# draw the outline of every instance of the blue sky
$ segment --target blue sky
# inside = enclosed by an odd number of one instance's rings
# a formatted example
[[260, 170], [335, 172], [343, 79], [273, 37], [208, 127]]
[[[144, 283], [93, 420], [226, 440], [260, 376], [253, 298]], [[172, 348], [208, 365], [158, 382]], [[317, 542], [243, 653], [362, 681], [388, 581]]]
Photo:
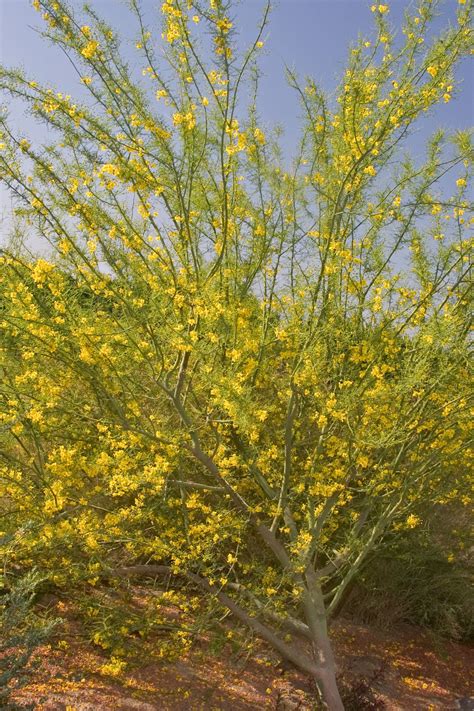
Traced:
[[[285, 146], [290, 149], [297, 129], [299, 109], [294, 93], [286, 84], [284, 69], [286, 65], [297, 70], [300, 76], [310, 75], [328, 92], [334, 89], [343, 70], [350, 43], [356, 39], [359, 33], [369, 37], [374, 27], [370, 4], [364, 0], [277, 0], [274, 4], [261, 64], [263, 71], [260, 99], [260, 113], [266, 125], [280, 123], [285, 129]], [[0, 62], [7, 66], [22, 66], [36, 79], [47, 82], [72, 95], [83, 90], [63, 54], [55, 47], [48, 45], [35, 31], [43, 22], [27, 0], [0, 0]], [[463, 83], [461, 95], [450, 103], [439, 107], [436, 112], [424, 119], [410, 144], [412, 151], [421, 151], [427, 136], [438, 126], [454, 129], [472, 126], [474, 122], [474, 84], [471, 64], [466, 59], [459, 68], [458, 77]], [[131, 41], [134, 37], [134, 28], [130, 22], [130, 13], [121, 0], [91, 0], [92, 7]], [[243, 0], [236, 4], [235, 14], [243, 42], [248, 42], [253, 38], [258, 17], [264, 5], [264, 0]], [[456, 0], [449, 0], [441, 5], [434, 27], [439, 29], [450, 21], [454, 24], [457, 4]], [[16, 125], [34, 140], [40, 129], [15, 108], [13, 115]], [[390, 3], [390, 20], [396, 26], [401, 26], [404, 10], [411, 5], [407, 0], [396, 0]], [[142, 0], [151, 24], [156, 27], [161, 2], [154, 0]], [[79, 10], [82, 5], [82, 0], [70, 0], [70, 4]], [[5, 214], [7, 200], [3, 191], [1, 213]]]

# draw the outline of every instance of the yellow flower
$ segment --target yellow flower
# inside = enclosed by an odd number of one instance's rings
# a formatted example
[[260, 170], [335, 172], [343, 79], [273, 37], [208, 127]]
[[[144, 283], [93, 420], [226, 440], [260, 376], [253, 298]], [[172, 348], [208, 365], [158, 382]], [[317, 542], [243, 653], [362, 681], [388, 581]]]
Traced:
[[216, 25], [220, 31], [224, 34], [227, 34], [231, 28], [232, 28], [233, 24], [228, 18], [221, 18], [223, 19], [216, 21]]
[[323, 414], [320, 414], [317, 419], [317, 423], [319, 427], [321, 429], [327, 424], [328, 420], [327, 416]]
[[93, 57], [96, 53], [97, 52], [98, 44], [97, 42], [92, 40], [93, 41], [88, 42], [86, 46], [81, 50], [81, 54], [86, 58], [89, 59]]
[[201, 21], [200, 20], [199, 16], [195, 15], [192, 18], [193, 22], [197, 24]]
[[[195, 126], [196, 122], [194, 114], [190, 111], [183, 116], [183, 118], [185, 126], [188, 130], [192, 130]], [[193, 104], [193, 109], [196, 108]]]
[[119, 167], [114, 164], [104, 164], [100, 169], [99, 173], [103, 174], [104, 173], [113, 175], [118, 176], [120, 172], [120, 171]]
[[431, 65], [427, 67], [426, 71], [433, 77], [435, 77], [438, 73], [438, 68], [435, 66]]
[[105, 664], [101, 667], [100, 672], [105, 675], [114, 677], [119, 676], [126, 666], [126, 662], [117, 658], [112, 656], [109, 663]]
[[141, 203], [141, 204], [138, 205], [137, 210], [140, 215], [143, 219], [147, 219], [149, 217], [150, 213], [150, 212], [149, 208], [145, 205]]
[[263, 132], [258, 128], [257, 127], [254, 131], [254, 136], [257, 142], [262, 145], [265, 144], [265, 136]]
[[42, 284], [46, 279], [51, 272], [54, 271], [54, 265], [48, 262], [43, 259], [38, 259], [32, 271], [32, 278], [36, 284]]
[[466, 180], [463, 178], [459, 178], [461, 179], [456, 180], [456, 185], [460, 188], [461, 188], [466, 186]]

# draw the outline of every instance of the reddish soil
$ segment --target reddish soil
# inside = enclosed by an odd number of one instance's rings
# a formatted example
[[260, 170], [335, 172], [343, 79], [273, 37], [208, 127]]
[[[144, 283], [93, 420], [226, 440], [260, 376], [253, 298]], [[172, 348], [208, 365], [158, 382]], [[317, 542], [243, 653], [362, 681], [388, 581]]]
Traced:
[[422, 629], [407, 625], [388, 632], [342, 621], [335, 625], [333, 640], [336, 656], [344, 671], [342, 676], [351, 679], [361, 676], [374, 680], [371, 685], [379, 694], [390, 711], [418, 711], [434, 709], [456, 709], [456, 699], [469, 697], [474, 691], [474, 647], [438, 640]]
[[[281, 662], [275, 653], [264, 644], [257, 643], [251, 653], [236, 655], [227, 644], [217, 656], [212, 655], [204, 639], [198, 642], [185, 657], [177, 661], [151, 661], [128, 666], [115, 677], [103, 667], [109, 662], [103, 651], [91, 643], [85, 641], [76, 622], [70, 620], [58, 639], [41, 649], [39, 655], [41, 663], [28, 685], [15, 693], [14, 700], [20, 706], [34, 702], [36, 711], [189, 711], [243, 711], [272, 709], [309, 711], [317, 708], [315, 691], [310, 680]], [[387, 632], [341, 620], [334, 624], [332, 636], [341, 677], [345, 685], [354, 685], [365, 679], [389, 711], [416, 711], [457, 708], [456, 699], [469, 696], [473, 690], [474, 648], [459, 644], [435, 641], [427, 632], [408, 626]]]

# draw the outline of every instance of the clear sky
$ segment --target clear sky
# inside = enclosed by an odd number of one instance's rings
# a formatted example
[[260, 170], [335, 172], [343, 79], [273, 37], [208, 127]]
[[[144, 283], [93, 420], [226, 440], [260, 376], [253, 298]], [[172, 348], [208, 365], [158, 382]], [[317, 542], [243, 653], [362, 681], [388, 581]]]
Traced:
[[[265, 124], [282, 124], [285, 130], [285, 146], [290, 149], [297, 129], [299, 109], [294, 93], [286, 84], [284, 70], [285, 64], [297, 70], [300, 76], [310, 75], [324, 88], [330, 91], [334, 89], [343, 70], [350, 43], [356, 39], [359, 33], [368, 36], [373, 32], [374, 24], [369, 2], [365, 0], [275, 0], [262, 58], [263, 76], [261, 86], [260, 112]], [[56, 86], [57, 90], [79, 95], [83, 89], [61, 51], [42, 40], [35, 29], [42, 25], [41, 19], [31, 7], [29, 0], [0, 0], [0, 62], [7, 66], [23, 66], [32, 77]], [[459, 67], [458, 77], [463, 83], [461, 95], [450, 103], [440, 107], [422, 122], [410, 145], [414, 151], [421, 151], [425, 139], [436, 127], [465, 128], [474, 124], [474, 87], [472, 63], [467, 60]], [[129, 12], [122, 0], [90, 0], [90, 4], [120, 32], [131, 40], [135, 40], [135, 28]], [[243, 43], [253, 38], [258, 18], [265, 0], [241, 0], [236, 6], [235, 15]], [[448, 0], [441, 4], [435, 28], [443, 27], [450, 21], [455, 23], [456, 0]], [[404, 10], [411, 5], [407, 0], [391, 0], [390, 7], [390, 20], [396, 26], [401, 27]], [[38, 128], [15, 109], [13, 115], [16, 125], [34, 140]], [[157, 26], [157, 18], [161, 4], [160, 0], [142, 0], [152, 29]], [[70, 0], [70, 4], [79, 10], [83, 0]], [[5, 214], [7, 201], [3, 191], [1, 213]]]

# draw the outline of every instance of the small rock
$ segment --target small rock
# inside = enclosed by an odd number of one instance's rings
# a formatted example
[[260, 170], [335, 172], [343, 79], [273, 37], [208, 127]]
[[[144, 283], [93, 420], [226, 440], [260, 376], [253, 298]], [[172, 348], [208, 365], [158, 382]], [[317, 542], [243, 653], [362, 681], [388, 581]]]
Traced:
[[367, 655], [361, 656], [352, 655], [349, 660], [348, 668], [351, 672], [364, 677], [371, 677], [381, 671], [384, 665], [382, 661], [375, 657]]

